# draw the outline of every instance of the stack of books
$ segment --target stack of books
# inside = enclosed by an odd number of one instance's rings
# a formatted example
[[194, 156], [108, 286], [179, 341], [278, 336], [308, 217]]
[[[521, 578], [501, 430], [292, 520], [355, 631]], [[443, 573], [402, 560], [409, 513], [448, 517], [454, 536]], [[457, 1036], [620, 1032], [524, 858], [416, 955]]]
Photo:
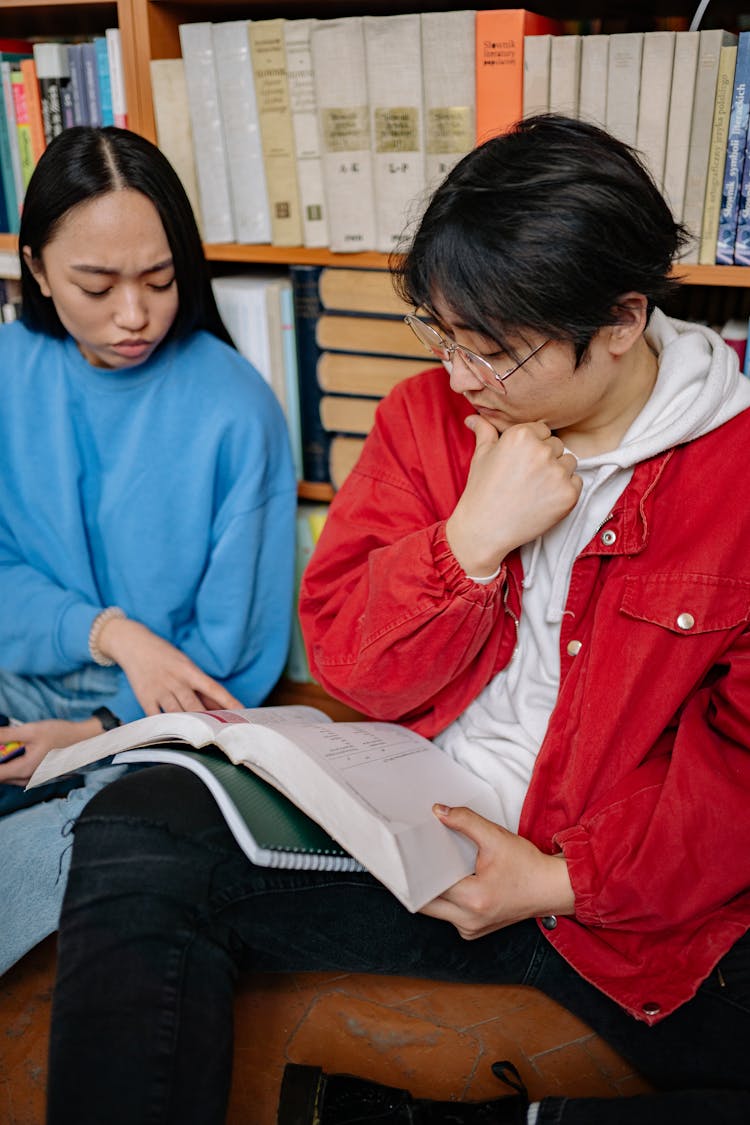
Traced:
[[0, 38], [0, 230], [17, 233], [25, 191], [36, 163], [49, 142], [67, 127], [74, 125], [116, 125], [127, 128], [127, 111], [123, 75], [120, 29], [111, 28], [91, 41], [73, 42], [34, 42]]

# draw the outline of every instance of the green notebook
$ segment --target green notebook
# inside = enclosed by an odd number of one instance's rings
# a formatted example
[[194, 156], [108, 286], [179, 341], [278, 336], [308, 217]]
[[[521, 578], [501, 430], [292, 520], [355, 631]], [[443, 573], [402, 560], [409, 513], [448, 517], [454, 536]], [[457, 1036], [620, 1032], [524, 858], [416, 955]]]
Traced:
[[364, 869], [314, 821], [298, 808], [278, 790], [244, 766], [235, 766], [219, 751], [210, 746], [198, 752], [173, 745], [158, 745], [119, 753], [113, 760], [117, 763], [172, 763], [188, 768], [204, 781], [214, 797], [239, 845], [252, 862], [260, 866], [316, 870], [354, 871]]

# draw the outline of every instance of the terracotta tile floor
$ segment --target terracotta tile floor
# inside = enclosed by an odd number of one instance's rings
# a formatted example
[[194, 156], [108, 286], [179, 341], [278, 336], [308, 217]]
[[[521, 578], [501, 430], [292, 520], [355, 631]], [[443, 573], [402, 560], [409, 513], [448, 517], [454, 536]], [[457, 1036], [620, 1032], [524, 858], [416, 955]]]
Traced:
[[[375, 978], [362, 975], [317, 973], [283, 976], [259, 975], [245, 979], [236, 1003], [235, 1064], [228, 1125], [275, 1125], [276, 1096], [285, 1061], [319, 1064], [330, 1070], [349, 1071], [410, 1088], [416, 1095], [451, 1098], [497, 1097], [503, 1090], [488, 1068], [497, 1058], [510, 1058], [517, 1064], [533, 1098], [553, 1094], [615, 1096], [648, 1090], [648, 1086], [584, 1024], [534, 990], [521, 987], [483, 987], [436, 984], [404, 978]], [[55, 947], [50, 938], [0, 980], [0, 1125], [43, 1125], [46, 1047]]]

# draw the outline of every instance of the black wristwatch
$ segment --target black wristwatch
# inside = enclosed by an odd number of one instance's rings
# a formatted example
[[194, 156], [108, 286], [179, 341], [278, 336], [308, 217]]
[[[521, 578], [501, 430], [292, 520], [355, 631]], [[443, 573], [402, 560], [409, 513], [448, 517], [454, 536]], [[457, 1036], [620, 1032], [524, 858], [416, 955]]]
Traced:
[[96, 709], [92, 712], [92, 717], [96, 718], [100, 721], [103, 731], [108, 731], [120, 726], [123, 722], [108, 708], [103, 706]]

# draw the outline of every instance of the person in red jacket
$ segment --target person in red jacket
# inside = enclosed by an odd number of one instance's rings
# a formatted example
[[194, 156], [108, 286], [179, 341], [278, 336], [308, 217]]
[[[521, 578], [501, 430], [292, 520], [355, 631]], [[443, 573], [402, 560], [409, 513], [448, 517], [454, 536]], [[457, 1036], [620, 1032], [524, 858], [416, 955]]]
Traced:
[[493, 1068], [517, 1093], [482, 1103], [439, 1103], [316, 1067], [287, 1066], [279, 1104], [279, 1125], [353, 1125], [367, 1122], [562, 1125], [745, 1122], [750, 1112], [744, 1053], [750, 1030], [750, 858], [745, 842], [746, 798], [750, 781], [750, 523], [737, 499], [737, 471], [750, 441], [750, 383], [739, 374], [736, 356], [711, 329], [670, 319], [659, 309], [676, 287], [671, 268], [687, 236], [628, 146], [591, 125], [554, 115], [529, 119], [467, 155], [438, 187], [395, 277], [415, 313], [406, 320], [438, 365], [403, 383], [383, 401], [359, 462], [335, 499], [303, 584], [300, 611], [314, 675], [331, 694], [375, 718], [406, 723], [493, 784], [503, 806], [503, 823], [491, 823], [469, 809], [438, 805], [434, 815], [476, 846], [476, 872], [412, 915], [369, 875], [264, 871], [246, 861], [198, 780], [169, 766], [126, 777], [94, 798], [79, 821], [63, 917], [51, 1046], [49, 1121], [223, 1121], [229, 1078], [232, 983], [238, 964], [277, 970], [337, 968], [465, 981], [534, 984], [588, 1022], [654, 1084], [655, 1094], [610, 1100], [548, 1097], [530, 1106], [512, 1063]]

